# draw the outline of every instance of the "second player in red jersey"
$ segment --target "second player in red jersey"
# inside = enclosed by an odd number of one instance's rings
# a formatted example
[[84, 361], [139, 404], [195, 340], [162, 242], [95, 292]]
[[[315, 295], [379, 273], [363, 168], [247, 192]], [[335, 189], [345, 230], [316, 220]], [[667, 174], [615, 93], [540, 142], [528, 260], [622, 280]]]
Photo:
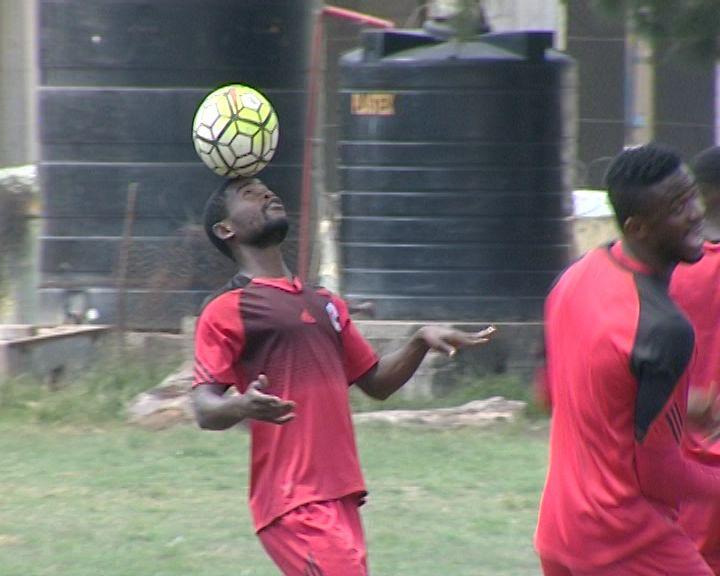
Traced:
[[[693, 170], [706, 207], [704, 257], [696, 264], [680, 264], [674, 271], [670, 286], [670, 295], [689, 318], [694, 327], [697, 355], [690, 372], [691, 397], [708, 396], [707, 401], [711, 419], [717, 408], [712, 406], [720, 379], [720, 147], [713, 147], [702, 152], [693, 160]], [[720, 575], [720, 499], [689, 499], [682, 504], [680, 520], [685, 531], [692, 537], [706, 561], [713, 569], [716, 575]], [[686, 436], [686, 450], [691, 457], [705, 464], [720, 467], [720, 443], [717, 438], [711, 439], [704, 430], [690, 427]]]
[[607, 174], [608, 193], [623, 235], [621, 242], [591, 251], [561, 276], [547, 297], [545, 324], [546, 380], [552, 407], [549, 466], [539, 512], [535, 542], [546, 576], [654, 576], [662, 573], [677, 576], [707, 576], [713, 574], [677, 521], [680, 503], [691, 495], [712, 499], [720, 499], [720, 472], [685, 458], [681, 446], [685, 424], [688, 367], [694, 358], [693, 328], [667, 295], [670, 274], [677, 262], [693, 262], [702, 258], [702, 208], [694, 181], [675, 152], [653, 144], [624, 150], [614, 160]]

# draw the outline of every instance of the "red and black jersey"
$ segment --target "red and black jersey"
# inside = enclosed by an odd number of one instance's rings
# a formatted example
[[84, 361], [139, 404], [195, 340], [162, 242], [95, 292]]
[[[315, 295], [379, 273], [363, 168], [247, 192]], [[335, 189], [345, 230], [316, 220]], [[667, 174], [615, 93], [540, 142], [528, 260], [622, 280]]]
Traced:
[[284, 278], [255, 278], [251, 280], [238, 276], [205, 306], [198, 320], [195, 339], [195, 385], [218, 383], [236, 387], [241, 394], [261, 373], [267, 376], [270, 385], [263, 392], [294, 401], [296, 417], [289, 423], [280, 425], [250, 420], [252, 435], [250, 505], [257, 531], [288, 511], [308, 502], [333, 499], [366, 491], [357, 455], [348, 397], [348, 387], [374, 366], [378, 360], [375, 353], [353, 324], [343, 301], [325, 290], [306, 290], [298, 279], [290, 281]]
[[[720, 384], [720, 327], [718, 323], [720, 316], [720, 243], [705, 242], [703, 259], [693, 264], [681, 264], [676, 267], [670, 283], [670, 296], [687, 315], [695, 329], [697, 358], [690, 371], [690, 387], [705, 390], [714, 382]], [[720, 574], [720, 498], [713, 501], [706, 499], [691, 499], [682, 504], [680, 523], [717, 574]], [[689, 456], [705, 464], [720, 466], [720, 441], [711, 441], [703, 431], [691, 427], [685, 434], [685, 448]]]
[[[695, 330], [696, 340], [697, 361], [693, 364], [690, 376], [690, 386], [706, 390], [713, 382], [720, 384], [720, 303], [720, 243], [705, 242], [703, 259], [693, 264], [681, 264], [676, 267], [670, 283], [670, 294], [673, 299], [689, 318]], [[720, 464], [720, 442], [708, 443], [699, 432], [689, 436], [688, 449], [701, 461], [716, 465]]]
[[692, 326], [668, 297], [666, 281], [623, 253], [621, 242], [610, 247], [595, 249], [571, 266], [560, 278], [547, 297], [545, 312], [546, 379], [552, 404], [549, 465], [539, 513], [535, 544], [540, 555], [574, 569], [589, 570], [626, 559], [672, 537], [680, 529], [676, 522], [679, 503], [690, 493], [720, 498], [720, 474], [683, 458], [681, 448], [687, 397], [687, 369], [693, 358], [694, 340]]

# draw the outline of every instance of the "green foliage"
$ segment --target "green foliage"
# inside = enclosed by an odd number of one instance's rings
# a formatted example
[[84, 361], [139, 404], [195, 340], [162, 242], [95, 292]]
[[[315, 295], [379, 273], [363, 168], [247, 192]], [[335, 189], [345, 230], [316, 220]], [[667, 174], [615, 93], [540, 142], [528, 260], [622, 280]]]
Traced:
[[163, 378], [177, 367], [179, 359], [168, 357], [141, 359], [132, 354], [109, 348], [103, 352], [96, 363], [76, 378], [65, 380], [58, 386], [50, 386], [30, 376], [23, 376], [0, 382], [0, 420], [10, 419], [20, 422], [82, 424], [92, 425], [123, 420], [127, 404], [138, 394], [159, 384]]
[[455, 31], [457, 40], [461, 42], [468, 41], [477, 36], [478, 32], [483, 28], [485, 21], [482, 2], [478, 0], [457, 0], [457, 5], [458, 11], [450, 20], [451, 25]]
[[699, 61], [716, 60], [720, 58], [720, 9], [717, 0], [591, 0], [592, 4], [600, 11], [624, 20], [627, 14], [634, 29], [642, 36], [650, 40], [656, 50], [658, 57], [674, 56], [682, 59]]

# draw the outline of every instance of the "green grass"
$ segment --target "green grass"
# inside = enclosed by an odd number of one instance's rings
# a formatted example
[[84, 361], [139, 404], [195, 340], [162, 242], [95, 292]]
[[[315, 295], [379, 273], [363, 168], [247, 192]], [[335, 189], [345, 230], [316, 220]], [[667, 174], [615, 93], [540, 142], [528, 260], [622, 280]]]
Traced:
[[[158, 432], [137, 429], [123, 423], [125, 403], [137, 393], [160, 382], [168, 367], [114, 361], [102, 363], [71, 385], [52, 392], [39, 383], [21, 379], [0, 384], [0, 453], [4, 459], [0, 481], [0, 573], [4, 576], [214, 576], [221, 574], [268, 576], [277, 574], [253, 533], [246, 502], [248, 435], [242, 428], [217, 434], [186, 425]], [[481, 430], [469, 428], [443, 430], [364, 424], [356, 430], [370, 498], [363, 510], [373, 576], [485, 576], [534, 576], [539, 574], [531, 540], [544, 473], [547, 447], [546, 420], [538, 418]], [[494, 380], [468, 381], [435, 400], [392, 400], [383, 407], [426, 407], [457, 404], [498, 393], [512, 398], [527, 393], [522, 383], [500, 378]], [[373, 403], [353, 396], [357, 409], [372, 409]]]
[[[250, 574], [260, 576], [277, 574], [253, 535], [246, 504], [248, 437], [244, 431], [202, 432], [188, 425], [157, 433], [121, 426], [82, 428], [53, 425], [14, 425], [0, 424], [0, 451], [3, 455], [3, 473], [0, 479], [0, 560], [3, 576], [101, 576]], [[538, 574], [531, 538], [545, 463], [545, 434], [528, 433], [526, 425], [505, 426], [483, 431], [468, 429], [445, 431], [365, 425], [358, 427], [358, 440], [371, 497], [363, 512], [373, 574], [402, 576], [531, 575]]]

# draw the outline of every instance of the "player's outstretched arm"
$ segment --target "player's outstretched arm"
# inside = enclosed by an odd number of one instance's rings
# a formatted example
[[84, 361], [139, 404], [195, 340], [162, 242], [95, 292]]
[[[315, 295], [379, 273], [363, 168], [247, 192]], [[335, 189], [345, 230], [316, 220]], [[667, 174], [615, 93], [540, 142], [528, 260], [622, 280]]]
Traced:
[[261, 389], [268, 385], [267, 376], [261, 375], [250, 384], [244, 394], [238, 395], [226, 395], [229, 386], [218, 384], [201, 384], [193, 389], [191, 397], [193, 407], [198, 424], [201, 428], [211, 430], [225, 430], [248, 418], [279, 424], [284, 424], [294, 418], [294, 402], [283, 400], [279, 397], [262, 393]]
[[446, 354], [452, 358], [460, 348], [471, 347], [487, 343], [496, 329], [491, 326], [474, 334], [450, 328], [438, 326], [426, 326], [419, 329], [403, 347], [396, 351], [382, 357], [373, 369], [372, 369], [356, 383], [365, 393], [374, 398], [382, 400], [386, 399], [405, 384], [415, 372], [429, 350], [435, 350]]

